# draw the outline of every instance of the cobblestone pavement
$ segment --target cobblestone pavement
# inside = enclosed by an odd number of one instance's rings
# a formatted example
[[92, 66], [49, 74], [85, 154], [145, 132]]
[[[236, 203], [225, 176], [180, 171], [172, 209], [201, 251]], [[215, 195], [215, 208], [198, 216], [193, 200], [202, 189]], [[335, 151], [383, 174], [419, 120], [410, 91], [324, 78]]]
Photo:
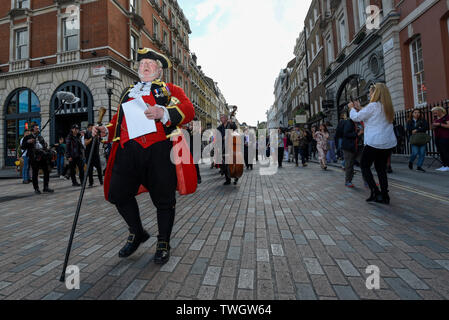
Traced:
[[[203, 183], [195, 195], [178, 198], [177, 215], [172, 240], [172, 257], [168, 264], [161, 267], [152, 263], [157, 231], [155, 210], [146, 194], [139, 197], [142, 219], [152, 236], [130, 259], [122, 260], [116, 255], [128, 236], [127, 227], [113, 207], [102, 199], [102, 188], [87, 189], [69, 265], [78, 265], [81, 270], [81, 289], [69, 291], [59, 280], [79, 192], [66, 180], [53, 179], [50, 186], [57, 191], [54, 195], [35, 196], [30, 185], [18, 184], [17, 180], [0, 180], [0, 299], [269, 299], [449, 299], [449, 200], [417, 186], [401, 186], [397, 181], [391, 186], [392, 206], [365, 203], [368, 194], [358, 173], [355, 178], [356, 190], [344, 189], [342, 171], [334, 167], [324, 173], [315, 163], [303, 169], [288, 164], [274, 176], [260, 176], [256, 170], [246, 173], [237, 186], [222, 187], [224, 181], [216, 171], [202, 166]], [[379, 266], [381, 274], [380, 290], [366, 289], [366, 268], [370, 265]]]

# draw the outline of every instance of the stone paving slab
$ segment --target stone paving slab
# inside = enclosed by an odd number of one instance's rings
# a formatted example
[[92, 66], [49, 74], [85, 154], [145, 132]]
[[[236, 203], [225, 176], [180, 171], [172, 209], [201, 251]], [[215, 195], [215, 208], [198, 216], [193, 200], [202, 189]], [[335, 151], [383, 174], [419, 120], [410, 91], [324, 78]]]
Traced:
[[[49, 185], [57, 191], [51, 195], [34, 195], [31, 185], [24, 186], [13, 180], [0, 180], [0, 299], [54, 300], [65, 299], [189, 299], [199, 300], [220, 299], [316, 300], [335, 299], [410, 299], [414, 300], [449, 299], [449, 217], [446, 213], [449, 201], [444, 201], [440, 194], [449, 194], [448, 190], [442, 190], [434, 197], [427, 188], [421, 195], [417, 186], [411, 190], [395, 181], [391, 187], [392, 206], [365, 203], [367, 192], [358, 173], [354, 179], [355, 189], [344, 189], [344, 174], [340, 169], [330, 168], [326, 173], [313, 163], [306, 168], [297, 168], [288, 163], [273, 176], [260, 176], [257, 165], [254, 171], [246, 171], [238, 185], [222, 186], [224, 180], [216, 170], [201, 165], [203, 181], [195, 195], [177, 198], [177, 213], [171, 243], [171, 260], [164, 267], [153, 264], [157, 230], [156, 211], [147, 194], [138, 197], [143, 223], [152, 237], [132, 256], [124, 260], [117, 257], [118, 251], [126, 242], [128, 229], [113, 206], [104, 201], [100, 186], [86, 191], [69, 264], [80, 266], [81, 286], [80, 290], [69, 290], [58, 281], [79, 194], [66, 180], [52, 179]], [[366, 286], [366, 268], [371, 265], [379, 266], [381, 289], [369, 290]]]

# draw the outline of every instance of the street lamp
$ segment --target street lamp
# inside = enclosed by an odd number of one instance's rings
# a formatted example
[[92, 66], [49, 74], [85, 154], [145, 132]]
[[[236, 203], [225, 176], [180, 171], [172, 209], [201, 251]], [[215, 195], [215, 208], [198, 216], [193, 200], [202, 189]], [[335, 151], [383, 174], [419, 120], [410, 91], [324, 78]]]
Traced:
[[103, 78], [105, 81], [105, 87], [108, 97], [108, 107], [109, 121], [113, 120], [112, 119], [111, 100], [112, 95], [115, 88], [115, 80], [121, 81], [121, 79], [113, 75], [112, 74], [112, 69], [107, 69], [106, 74]]

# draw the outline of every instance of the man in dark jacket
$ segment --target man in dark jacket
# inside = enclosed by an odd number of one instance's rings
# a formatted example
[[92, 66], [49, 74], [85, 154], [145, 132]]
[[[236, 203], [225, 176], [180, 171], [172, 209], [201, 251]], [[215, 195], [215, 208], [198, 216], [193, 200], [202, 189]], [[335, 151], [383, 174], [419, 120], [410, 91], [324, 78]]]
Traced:
[[[226, 180], [224, 184], [225, 185], [230, 185], [231, 183], [231, 178], [229, 177], [229, 173], [228, 164], [225, 163], [225, 159], [226, 149], [225, 147], [226, 143], [226, 130], [237, 130], [237, 126], [234, 122], [230, 120], [226, 114], [221, 114], [220, 117], [221, 124], [217, 129], [220, 133], [221, 134], [222, 146], [222, 153], [223, 159], [222, 163], [220, 167], [222, 172], [225, 176]], [[235, 177], [234, 181], [234, 185], [236, 185], [239, 179]]]
[[[88, 169], [89, 187], [94, 187], [93, 171], [94, 166], [97, 171], [99, 181], [102, 186], [103, 184], [103, 179], [102, 170], [99, 152], [99, 143], [96, 143], [95, 148], [92, 155], [91, 165]], [[89, 123], [85, 136], [85, 145], [86, 149], [85, 156], [87, 160], [92, 149], [93, 142], [92, 129], [94, 125]]]
[[345, 186], [349, 188], [354, 188], [352, 181], [354, 174], [354, 161], [356, 158], [358, 151], [358, 140], [363, 133], [364, 133], [363, 129], [358, 130], [356, 123], [350, 119], [346, 119], [343, 124], [343, 130], [341, 147], [344, 153], [345, 165]]
[[54, 191], [49, 188], [49, 160], [50, 155], [47, 144], [44, 139], [40, 134], [39, 124], [33, 123], [31, 126], [31, 134], [25, 137], [22, 142], [22, 150], [27, 150], [27, 154], [29, 157], [32, 170], [32, 180], [34, 189], [36, 194], [41, 194], [40, 189], [39, 191], [38, 176], [39, 170], [42, 169], [44, 176], [44, 186], [43, 193], [53, 193]]
[[72, 128], [69, 134], [66, 139], [66, 156], [69, 162], [70, 171], [72, 182], [72, 186], [80, 186], [76, 179], [76, 167], [78, 167], [80, 181], [83, 182], [84, 180], [84, 168], [83, 157], [84, 147], [81, 141], [79, 134], [79, 127], [75, 123]]

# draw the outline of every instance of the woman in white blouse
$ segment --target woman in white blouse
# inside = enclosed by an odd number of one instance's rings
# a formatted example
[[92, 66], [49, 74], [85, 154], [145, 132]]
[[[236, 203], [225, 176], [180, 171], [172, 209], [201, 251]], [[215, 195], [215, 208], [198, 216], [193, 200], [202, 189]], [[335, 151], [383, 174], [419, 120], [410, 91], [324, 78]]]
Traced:
[[[361, 166], [363, 177], [368, 184], [371, 191], [371, 196], [366, 200], [369, 202], [375, 201], [381, 203], [390, 204], [390, 199], [388, 193], [387, 161], [393, 149], [397, 144], [397, 140], [393, 130], [394, 111], [390, 94], [388, 89], [385, 84], [378, 83], [370, 87], [370, 103], [362, 109], [359, 102], [351, 103], [349, 105], [351, 119], [356, 122], [364, 122], [364, 141], [365, 145], [361, 161]], [[379, 180], [381, 191], [377, 187], [371, 171], [371, 166], [374, 163]]]

